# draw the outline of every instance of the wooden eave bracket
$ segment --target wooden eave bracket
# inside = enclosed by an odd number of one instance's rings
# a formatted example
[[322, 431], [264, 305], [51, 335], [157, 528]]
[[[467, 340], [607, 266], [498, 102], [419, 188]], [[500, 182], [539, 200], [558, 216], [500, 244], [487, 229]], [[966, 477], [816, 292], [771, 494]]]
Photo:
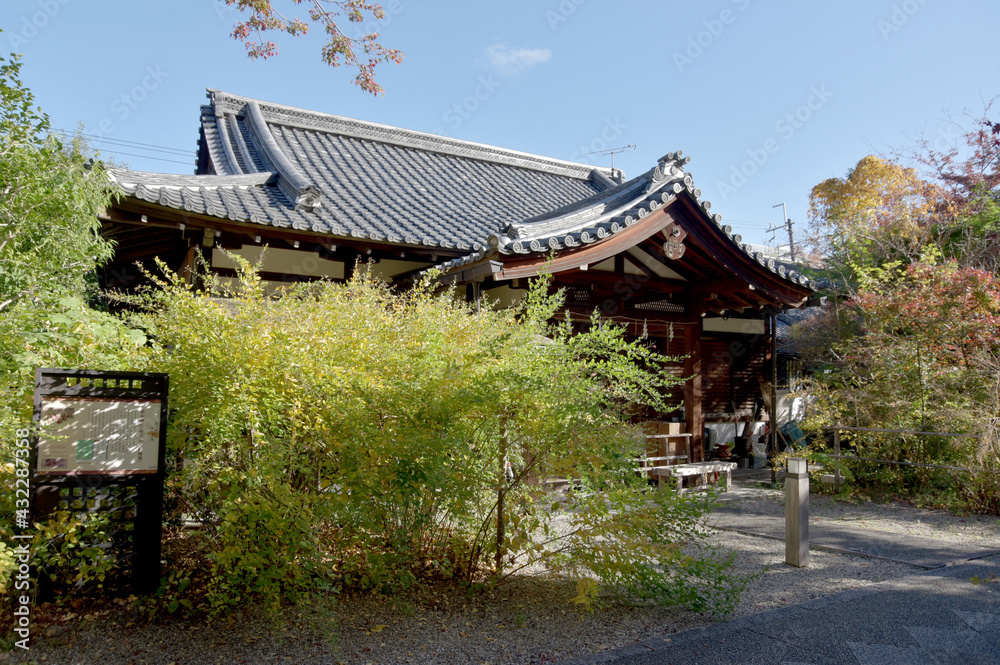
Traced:
[[485, 281], [486, 278], [490, 277], [497, 279], [502, 270], [503, 266], [502, 262], [494, 260], [490, 260], [477, 264], [471, 265], [439, 277], [438, 282], [443, 285], [452, 285], [462, 283], [472, 283]]

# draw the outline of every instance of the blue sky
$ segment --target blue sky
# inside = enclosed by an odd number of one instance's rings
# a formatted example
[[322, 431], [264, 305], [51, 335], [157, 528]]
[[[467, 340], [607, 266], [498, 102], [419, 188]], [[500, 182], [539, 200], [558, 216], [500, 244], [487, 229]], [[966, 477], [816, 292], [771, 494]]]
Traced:
[[302, 39], [279, 39], [280, 56], [252, 63], [229, 34], [239, 14], [216, 0], [99, 0], [5, 0], [0, 7], [0, 49], [24, 54], [23, 77], [56, 128], [102, 134], [107, 139], [166, 147], [172, 152], [153, 152], [96, 141], [101, 153], [140, 170], [191, 173], [205, 88], [570, 160], [610, 166], [610, 156], [586, 153], [633, 144], [636, 149], [615, 156], [615, 165], [632, 177], [650, 168], [662, 154], [680, 149], [693, 158], [689, 170], [716, 212], [750, 241], [764, 242], [768, 225], [780, 224], [783, 201], [798, 233], [804, 232], [810, 188], [827, 177], [844, 175], [861, 157], [904, 145], [921, 132], [942, 148], [956, 142], [956, 126], [946, 115], [978, 110], [1000, 92], [1000, 41], [996, 36], [1000, 7], [994, 0], [852, 0], [800, 2], [751, 0], [671, 1], [550, 0], [493, 2], [388, 0], [380, 41], [405, 53], [403, 65], [382, 65], [378, 76], [387, 93], [377, 99], [352, 86], [353, 73], [320, 63], [321, 31]]

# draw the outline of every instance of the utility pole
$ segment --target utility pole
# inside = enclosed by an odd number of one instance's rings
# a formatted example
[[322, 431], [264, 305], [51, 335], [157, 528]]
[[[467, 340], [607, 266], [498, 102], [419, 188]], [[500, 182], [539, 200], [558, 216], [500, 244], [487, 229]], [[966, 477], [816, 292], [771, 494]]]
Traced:
[[789, 238], [789, 245], [791, 261], [795, 262], [795, 248], [793, 231], [792, 227], [793, 223], [791, 219], [787, 217], [786, 204], [784, 203], [780, 203], [772, 206], [772, 208], [782, 207], [783, 213], [783, 224], [778, 226], [769, 227], [766, 232], [771, 232], [783, 228], [787, 231]]
[[787, 229], [789, 237], [791, 259], [793, 263], [795, 261], [796, 253], [793, 232], [793, 228], [792, 230], [793, 223], [791, 219], [787, 217]]

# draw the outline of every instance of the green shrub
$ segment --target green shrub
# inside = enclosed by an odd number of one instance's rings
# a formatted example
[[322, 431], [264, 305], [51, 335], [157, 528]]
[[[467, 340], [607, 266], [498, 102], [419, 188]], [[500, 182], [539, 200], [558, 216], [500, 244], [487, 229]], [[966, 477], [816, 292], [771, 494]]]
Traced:
[[54, 513], [46, 522], [36, 526], [33, 549], [33, 568], [50, 591], [59, 599], [76, 595], [101, 594], [112, 577], [123, 572], [112, 538], [108, 532], [109, 523], [106, 516], [98, 513], [79, 517], [65, 511]]
[[[725, 569], [678, 550], [695, 537], [692, 525], [706, 505], [665, 494], [648, 497], [631, 467], [642, 441], [628, 420], [638, 407], [666, 408], [669, 390], [681, 382], [662, 371], [666, 359], [639, 342], [627, 342], [621, 329], [595, 321], [589, 332], [575, 335], [554, 320], [562, 302], [542, 280], [530, 290], [521, 307], [512, 310], [476, 309], [424, 284], [401, 294], [359, 272], [348, 284], [321, 283], [298, 286], [278, 296], [267, 295], [252, 267], [242, 264], [240, 284], [230, 287], [206, 275], [202, 290], [170, 275], [149, 294], [141, 323], [154, 343], [142, 368], [171, 375], [168, 451], [173, 471], [168, 483], [181, 512], [202, 522], [211, 569], [208, 596], [212, 611], [225, 611], [252, 596], [269, 604], [300, 597], [317, 584], [393, 590], [438, 577], [470, 584], [498, 581], [527, 565], [542, 564], [571, 571], [591, 571], [625, 595], [703, 607], [716, 592], [697, 580]], [[583, 486], [571, 496], [572, 528], [555, 529], [563, 513], [553, 510], [539, 479], [543, 475], [582, 478]], [[601, 534], [623, 538], [613, 556], [608, 546], [594, 547]]]

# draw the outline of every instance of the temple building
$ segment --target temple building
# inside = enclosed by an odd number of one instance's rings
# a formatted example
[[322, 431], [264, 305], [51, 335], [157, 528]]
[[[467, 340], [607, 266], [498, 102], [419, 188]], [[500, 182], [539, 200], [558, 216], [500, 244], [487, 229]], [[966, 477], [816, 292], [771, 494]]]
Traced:
[[257, 262], [264, 251], [261, 279], [279, 283], [326, 278], [344, 281], [361, 264], [386, 279], [404, 284], [432, 266], [439, 266], [441, 283], [502, 305], [516, 302], [532, 278], [545, 271], [553, 275], [555, 288], [567, 288], [566, 312], [576, 325], [587, 325], [595, 308], [606, 319], [627, 325], [629, 334], [652, 340], [662, 352], [686, 358], [675, 370], [687, 377], [681, 410], [658, 417], [684, 421], [694, 462], [704, 458], [704, 425], [747, 420], [761, 396], [761, 379], [772, 380], [776, 313], [804, 306], [815, 286], [793, 268], [756, 252], [715, 215], [685, 168], [690, 159], [671, 151], [640, 176], [627, 180], [617, 171], [265, 102], [210, 89], [208, 104], [201, 107], [200, 136], [194, 175], [161, 174], [112, 169], [109, 174], [125, 195], [101, 218], [105, 235], [117, 243], [115, 258], [101, 270], [105, 289], [129, 289], [143, 280], [137, 262], [148, 266], [156, 256], [181, 273], [191, 270], [200, 252], [214, 273], [235, 276], [235, 265], [223, 249]]

